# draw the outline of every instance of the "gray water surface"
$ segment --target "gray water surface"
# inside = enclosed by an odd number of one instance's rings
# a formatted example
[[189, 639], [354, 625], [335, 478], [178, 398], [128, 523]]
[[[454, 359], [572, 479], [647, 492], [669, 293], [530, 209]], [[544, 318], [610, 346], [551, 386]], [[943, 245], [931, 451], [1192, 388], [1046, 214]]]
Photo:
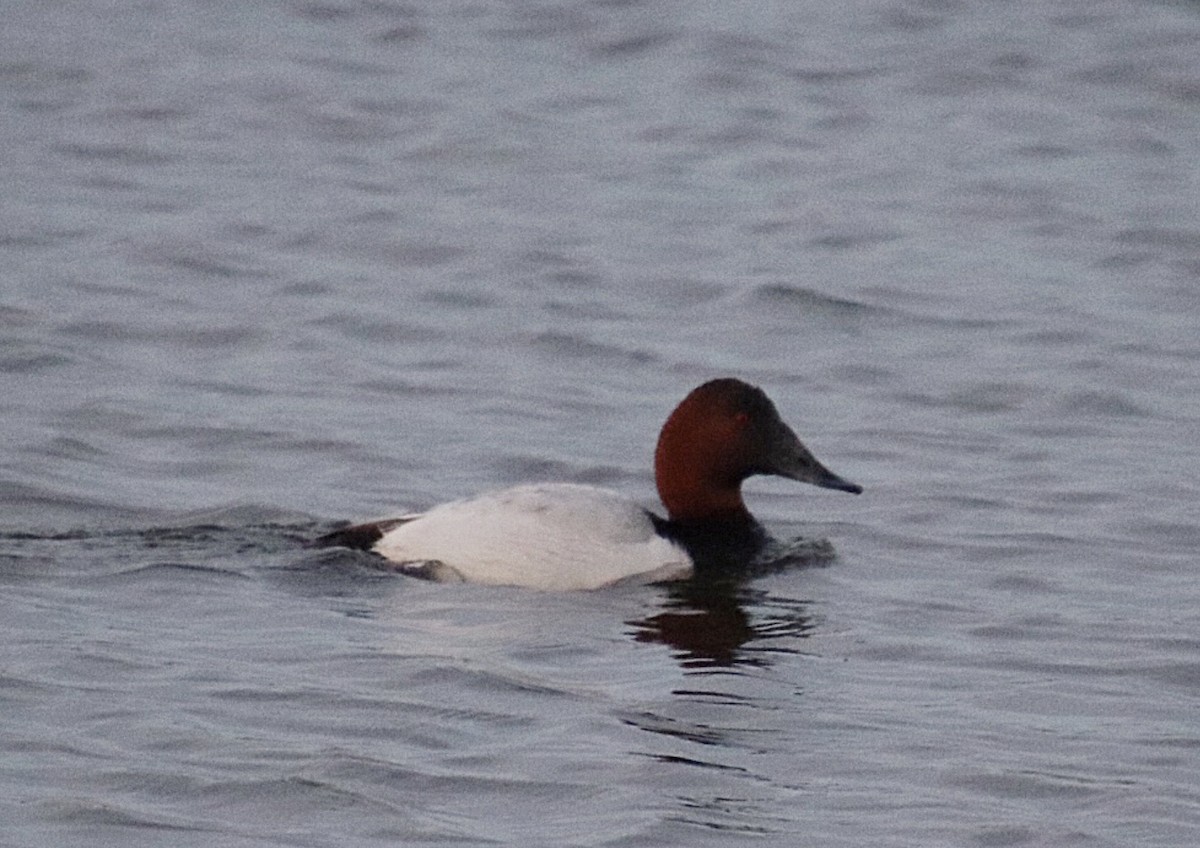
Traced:
[[[1200, 498], [1200, 6], [1192, 2], [818, 3], [237, 3], [230, 2], [8, 2], [0, 45], [0, 845], [227, 846], [469, 845], [1188, 846], [1200, 842]], [[636, 587], [568, 595], [428, 583], [379, 571], [367, 556], [302, 547], [337, 520], [374, 518], [521, 481], [564, 480], [611, 486], [655, 505], [650, 461], [659, 425], [690, 387], [728, 373], [762, 385], [819, 458], [867, 490], [858, 499], [778, 480], [752, 479], [747, 502], [777, 537], [828, 537], [840, 555], [828, 567], [787, 569], [723, 587]]]

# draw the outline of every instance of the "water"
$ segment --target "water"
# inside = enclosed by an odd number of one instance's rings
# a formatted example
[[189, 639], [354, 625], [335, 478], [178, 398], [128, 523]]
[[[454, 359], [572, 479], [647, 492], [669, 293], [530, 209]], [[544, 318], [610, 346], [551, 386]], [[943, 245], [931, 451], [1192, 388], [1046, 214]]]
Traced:
[[[1191, 2], [771, 3], [210, 3], [8, 2], [0, 35], [0, 707], [0, 845], [498, 845], [1193, 846], [1200, 835], [1200, 595], [1195, 578], [1200, 427], [1200, 7]], [[750, 505], [778, 536], [828, 536], [840, 555], [829, 567], [782, 570], [718, 592], [642, 587], [563, 595], [427, 583], [380, 573], [359, 556], [300, 546], [337, 519], [375, 517], [522, 480], [558, 479], [610, 485], [653, 503], [650, 455], [660, 421], [690, 387], [722, 373], [761, 383], [820, 459], [867, 489], [858, 499], [767, 479], [748, 485]]]

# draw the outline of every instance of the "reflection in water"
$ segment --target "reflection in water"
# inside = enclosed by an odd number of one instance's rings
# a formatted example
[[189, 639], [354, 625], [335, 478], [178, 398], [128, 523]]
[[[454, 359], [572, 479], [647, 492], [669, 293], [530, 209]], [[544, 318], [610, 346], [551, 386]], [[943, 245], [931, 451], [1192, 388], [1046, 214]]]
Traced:
[[[734, 581], [694, 580], [672, 586], [663, 610], [643, 619], [627, 622], [636, 641], [662, 643], [672, 647], [682, 667], [692, 669], [768, 665], [771, 653], [797, 653], [795, 649], [768, 644], [768, 640], [808, 636], [814, 626], [803, 602], [773, 600], [766, 592], [750, 589]], [[754, 614], [748, 613], [746, 606], [756, 607]]]
[[691, 595], [687, 596], [675, 596], [668, 600], [666, 610], [639, 621], [628, 622], [634, 627], [635, 640], [645, 642], [661, 642], [676, 649], [676, 655], [685, 667], [726, 667], [738, 664], [740, 648], [755, 636], [748, 616], [732, 593]]
[[667, 783], [690, 787], [672, 797], [671, 819], [704, 830], [732, 835], [781, 836], [770, 822], [773, 806], [770, 790], [781, 777], [763, 769], [760, 753], [786, 749], [778, 722], [779, 715], [792, 715], [796, 686], [789, 674], [761, 673], [777, 656], [801, 654], [799, 641], [815, 629], [808, 602], [778, 597], [747, 585], [748, 573], [735, 576], [700, 578], [671, 586], [659, 609], [644, 618], [627, 622], [635, 641], [666, 643], [687, 674], [704, 675], [705, 683], [673, 689], [669, 700], [621, 715], [622, 722], [647, 734], [633, 751], [661, 765]]
[[[718, 572], [699, 574], [691, 580], [671, 585], [664, 610], [641, 620], [629, 621], [634, 638], [641, 642], [658, 642], [671, 646], [684, 668], [725, 668], [737, 666], [766, 666], [769, 662], [768, 655], [774, 653], [798, 653], [794, 649], [765, 643], [769, 640], [807, 636], [814, 627], [806, 603], [775, 598], [745, 585], [748, 579], [781, 570], [828, 563], [837, 556], [829, 540], [801, 536], [787, 541], [772, 540], [752, 563], [733, 563]], [[753, 616], [746, 611], [747, 605], [755, 608]]]

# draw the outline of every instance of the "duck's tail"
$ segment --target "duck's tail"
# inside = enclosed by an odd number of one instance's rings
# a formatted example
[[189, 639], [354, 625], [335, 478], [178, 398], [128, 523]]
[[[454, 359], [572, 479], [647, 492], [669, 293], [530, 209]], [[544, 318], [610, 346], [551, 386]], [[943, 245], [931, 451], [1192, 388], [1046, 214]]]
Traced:
[[313, 548], [340, 547], [368, 551], [372, 550], [375, 544], [388, 532], [418, 516], [409, 515], [403, 517], [348, 526], [332, 531], [308, 542], [307, 547]]

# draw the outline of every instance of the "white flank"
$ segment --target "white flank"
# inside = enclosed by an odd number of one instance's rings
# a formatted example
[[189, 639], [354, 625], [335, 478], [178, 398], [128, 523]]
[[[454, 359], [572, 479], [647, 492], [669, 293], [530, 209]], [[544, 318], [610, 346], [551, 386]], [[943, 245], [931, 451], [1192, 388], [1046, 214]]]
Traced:
[[[524, 586], [549, 590], [593, 589], [624, 582], [654, 582], [686, 578], [692, 574], [692, 561], [682, 549], [658, 534], [645, 510], [630, 499], [607, 489], [575, 484], [534, 484], [507, 489], [441, 505], [385, 534], [372, 548], [387, 559], [403, 564], [439, 563], [460, 579], [487, 584]], [[426, 573], [442, 574], [435, 568]]]

